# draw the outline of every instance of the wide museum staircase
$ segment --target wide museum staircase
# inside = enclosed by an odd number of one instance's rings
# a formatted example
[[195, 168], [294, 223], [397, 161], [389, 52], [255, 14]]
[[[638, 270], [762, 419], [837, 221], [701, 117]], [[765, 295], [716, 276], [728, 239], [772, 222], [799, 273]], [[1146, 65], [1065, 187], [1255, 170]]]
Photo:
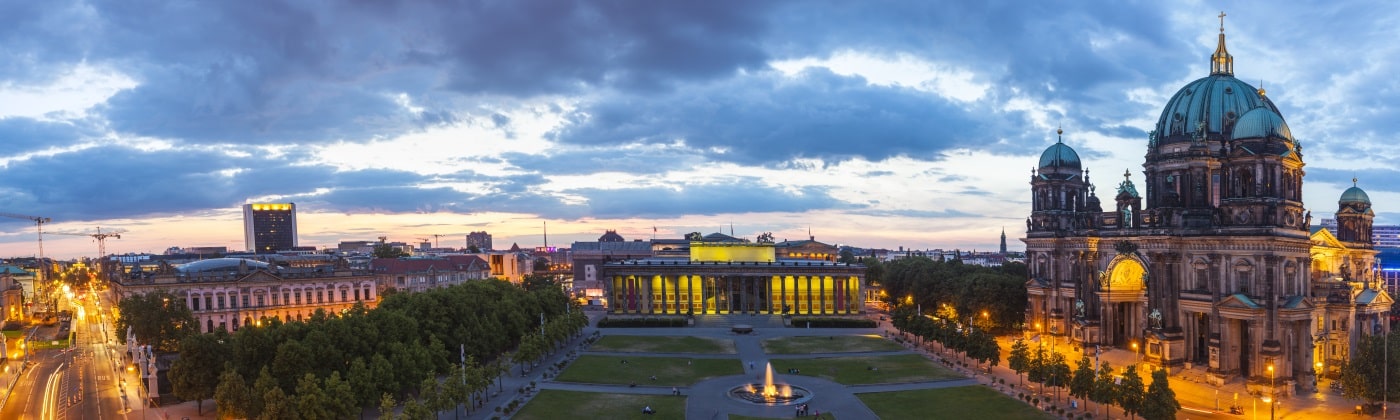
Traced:
[[725, 315], [705, 314], [703, 315], [695, 315], [695, 322], [694, 327], [699, 328], [720, 328], [729, 329], [738, 324], [749, 325], [755, 328], [780, 328], [784, 327], [783, 320], [781, 315], [771, 315], [731, 314]]

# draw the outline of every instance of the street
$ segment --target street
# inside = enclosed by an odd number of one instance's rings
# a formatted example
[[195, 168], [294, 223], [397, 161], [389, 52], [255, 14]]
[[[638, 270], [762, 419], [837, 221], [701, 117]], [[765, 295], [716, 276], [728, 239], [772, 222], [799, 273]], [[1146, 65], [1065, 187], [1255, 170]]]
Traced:
[[123, 404], [120, 389], [122, 377], [126, 376], [111, 330], [110, 315], [101, 313], [98, 306], [110, 308], [110, 302], [98, 303], [94, 300], [74, 300], [60, 299], [62, 307], [72, 312], [71, 329], [76, 332], [73, 345], [64, 349], [48, 349], [32, 351], [29, 356], [29, 366], [20, 377], [0, 412], [0, 419], [108, 419], [123, 416]]

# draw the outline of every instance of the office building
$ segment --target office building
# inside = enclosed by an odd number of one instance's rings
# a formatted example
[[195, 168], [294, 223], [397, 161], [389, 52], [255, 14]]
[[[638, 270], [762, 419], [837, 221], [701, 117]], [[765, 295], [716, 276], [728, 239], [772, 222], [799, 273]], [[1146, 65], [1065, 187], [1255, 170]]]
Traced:
[[294, 203], [253, 203], [243, 205], [246, 251], [261, 254], [293, 249], [298, 244], [297, 237], [296, 207]]

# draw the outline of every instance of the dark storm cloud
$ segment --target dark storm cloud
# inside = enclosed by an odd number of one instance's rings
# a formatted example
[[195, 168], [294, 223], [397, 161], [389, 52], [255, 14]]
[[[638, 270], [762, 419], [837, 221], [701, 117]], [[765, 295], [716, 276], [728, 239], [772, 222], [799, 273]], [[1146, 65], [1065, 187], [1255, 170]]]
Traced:
[[552, 150], [545, 154], [508, 153], [501, 156], [512, 165], [523, 169], [553, 174], [570, 175], [590, 174], [601, 172], [616, 172], [638, 174], [657, 174], [677, 170], [685, 170], [705, 160], [694, 150], [662, 146], [656, 147], [630, 148], [624, 152], [611, 147], [594, 147], [565, 150]]
[[[133, 218], [155, 215], [189, 213], [208, 209], [233, 208], [251, 197], [306, 194], [318, 188], [373, 190], [411, 185], [428, 180], [422, 174], [376, 169], [349, 171], [337, 171], [329, 167], [261, 157], [234, 157], [206, 150], [174, 150], [142, 151], [116, 146], [105, 146], [16, 161], [0, 170], [0, 192], [6, 196], [5, 211], [49, 217], [62, 221], [113, 218]], [[346, 192], [346, 202], [329, 201], [333, 210], [362, 208], [365, 204]], [[436, 191], [438, 198], [413, 203], [435, 206], [444, 205], [461, 196]]]
[[0, 44], [5, 47], [0, 49], [0, 82], [8, 80], [20, 84], [44, 84], [63, 75], [46, 66], [53, 63], [75, 63], [81, 61], [85, 50], [90, 43], [87, 39], [98, 36], [100, 29], [89, 25], [88, 10], [80, 2], [56, 0], [41, 2], [13, 1], [0, 2]]
[[0, 189], [6, 197], [11, 212], [41, 215], [59, 220], [81, 220], [178, 213], [228, 206], [233, 203], [224, 191], [225, 186], [214, 172], [231, 167], [227, 159], [214, 153], [195, 151], [161, 152], [143, 152], [114, 147], [98, 147], [75, 152], [39, 157], [10, 163], [0, 171]]
[[743, 179], [723, 185], [691, 185], [676, 189], [666, 188], [586, 189], [574, 190], [569, 193], [582, 195], [588, 199], [586, 215], [599, 218], [668, 217], [680, 214], [709, 215], [728, 213], [772, 212], [799, 213], [812, 210], [856, 208], [856, 206], [831, 198], [823, 188], [807, 187], [794, 192], [763, 185], [757, 179]]
[[773, 164], [797, 157], [814, 157], [837, 161], [858, 155], [874, 161], [897, 155], [918, 155], [982, 142], [1000, 130], [964, 109], [963, 105], [932, 95], [896, 88], [868, 85], [863, 78], [838, 76], [824, 69], [809, 69], [794, 80], [769, 71], [762, 77], [735, 78], [724, 82], [681, 89], [669, 95], [613, 98], [583, 107], [572, 116], [572, 123], [553, 134], [557, 141], [589, 146], [628, 144], [670, 144], [679, 140], [714, 159], [747, 164]]
[[[1096, 2], [1025, 2], [1004, 0], [984, 2], [897, 2], [875, 6], [858, 2], [828, 2], [816, 7], [806, 3], [796, 4], [774, 14], [775, 40], [802, 39], [798, 42], [769, 42], [773, 55], [780, 57], [822, 56], [836, 50], [910, 53], [935, 62], [953, 64], [978, 72], [996, 86], [1005, 100], [1010, 89], [1045, 103], [1052, 100], [1089, 106], [1070, 110], [1062, 121], [1078, 127], [1112, 126], [1145, 110], [1141, 104], [1124, 103], [1122, 91], [1177, 78], [1188, 68], [1202, 68], [1213, 45], [1196, 45], [1180, 41], [1181, 34], [1168, 27], [1166, 5], [1154, 3], [1114, 3], [1111, 8]], [[1210, 15], [1201, 18], [1208, 23]]]
[[0, 156], [10, 156], [22, 153], [46, 149], [52, 147], [63, 147], [77, 144], [95, 137], [101, 136], [102, 132], [86, 125], [85, 121], [44, 121], [21, 117], [0, 118]]
[[[110, 65], [141, 83], [113, 98], [100, 109], [117, 131], [199, 142], [296, 142], [388, 136], [459, 120], [452, 110], [478, 94], [501, 98], [578, 93], [592, 88], [650, 91], [762, 66], [767, 58], [757, 40], [766, 32], [765, 10], [778, 3], [698, 2], [550, 2], [516, 1], [307, 3], [291, 1], [188, 3], [157, 1], [105, 2], [37, 7], [13, 3], [0, 10], [14, 25], [0, 25], [5, 54], [0, 52], [0, 74], [10, 79], [36, 75], [43, 66], [88, 61]], [[425, 110], [413, 113], [396, 102], [400, 93]]]
[[309, 205], [320, 210], [332, 210], [345, 213], [430, 213], [444, 211], [450, 212], [465, 211], [462, 205], [456, 204], [466, 200], [469, 196], [446, 187], [432, 188], [421, 188], [409, 186], [384, 186], [382, 187], [350, 188], [339, 188], [324, 194], [312, 194], [289, 197], [288, 200]]
[[[622, 1], [301, 2], [284, 1], [184, 3], [167, 1], [67, 2], [0, 2], [0, 89], [46, 85], [80, 64], [117, 71], [139, 83], [93, 108], [91, 120], [47, 122], [21, 118], [0, 119], [0, 157], [96, 138], [154, 136], [174, 143], [176, 149], [146, 152], [110, 146], [13, 162], [0, 170], [0, 190], [15, 208], [70, 219], [126, 217], [228, 208], [254, 196], [291, 196], [334, 211], [503, 211], [566, 217], [619, 217], [852, 208], [817, 189], [793, 193], [746, 180], [743, 184], [564, 191], [587, 199], [584, 205], [538, 191], [550, 174], [584, 175], [601, 171], [653, 174], [724, 161], [790, 171], [814, 170], [854, 157], [875, 161], [901, 155], [937, 160], [949, 149], [968, 148], [1010, 154], [1036, 154], [1054, 139], [1022, 111], [1006, 111], [1014, 98], [1063, 126], [1086, 162], [1108, 156], [1073, 137], [1091, 131], [1141, 142], [1148, 127], [1128, 126], [1124, 121], [1155, 119], [1162, 105], [1129, 100], [1125, 92], [1139, 88], [1169, 96], [1178, 80], [1204, 76], [1214, 37], [1214, 11], [1202, 13], [1199, 26], [1168, 27], [1168, 17], [1196, 11], [1169, 8], [1168, 3], [1046, 2], [650, 2]], [[1245, 6], [1227, 21], [1242, 80], [1268, 69], [1291, 83], [1269, 90], [1291, 123], [1349, 119], [1332, 127], [1292, 126], [1308, 147], [1326, 147], [1333, 156], [1362, 159], [1382, 144], [1335, 144], [1337, 139], [1393, 137], [1400, 124], [1400, 91], [1389, 76], [1400, 70], [1379, 46], [1395, 38], [1392, 11], [1347, 3], [1290, 8]], [[514, 136], [523, 118], [511, 118], [514, 107], [557, 96], [547, 107], [578, 106], [552, 137], [565, 145], [538, 155], [510, 154], [473, 160], [521, 169], [527, 174], [493, 178], [467, 171], [439, 178], [392, 170], [339, 171], [323, 165], [306, 165], [309, 145], [384, 139], [429, 127], [478, 123]], [[792, 78], [765, 67], [770, 60], [829, 59], [845, 50], [886, 58], [903, 54], [973, 74], [973, 82], [989, 88], [980, 100], [960, 102], [903, 87], [871, 86], [866, 80], [812, 68]], [[234, 157], [211, 151], [234, 145], [290, 145], [287, 155]], [[1391, 191], [1400, 179], [1393, 170], [1362, 171], [1362, 186], [1370, 191]], [[1308, 177], [1344, 185], [1353, 171], [1313, 167]], [[488, 183], [484, 192], [427, 186], [455, 181]], [[950, 210], [917, 217], [963, 216]], [[1345, 39], [1356, 39], [1354, 48], [1335, 48]]]

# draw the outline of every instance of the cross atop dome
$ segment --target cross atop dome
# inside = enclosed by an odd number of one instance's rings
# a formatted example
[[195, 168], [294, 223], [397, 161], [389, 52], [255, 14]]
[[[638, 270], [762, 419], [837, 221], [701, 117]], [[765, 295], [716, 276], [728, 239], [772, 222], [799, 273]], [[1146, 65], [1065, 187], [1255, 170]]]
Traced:
[[1223, 20], [1226, 15], [1223, 11], [1219, 14], [1220, 24], [1220, 32], [1218, 36], [1218, 43], [1217, 50], [1211, 55], [1211, 75], [1233, 75], [1233, 58], [1227, 51], [1223, 29]]

